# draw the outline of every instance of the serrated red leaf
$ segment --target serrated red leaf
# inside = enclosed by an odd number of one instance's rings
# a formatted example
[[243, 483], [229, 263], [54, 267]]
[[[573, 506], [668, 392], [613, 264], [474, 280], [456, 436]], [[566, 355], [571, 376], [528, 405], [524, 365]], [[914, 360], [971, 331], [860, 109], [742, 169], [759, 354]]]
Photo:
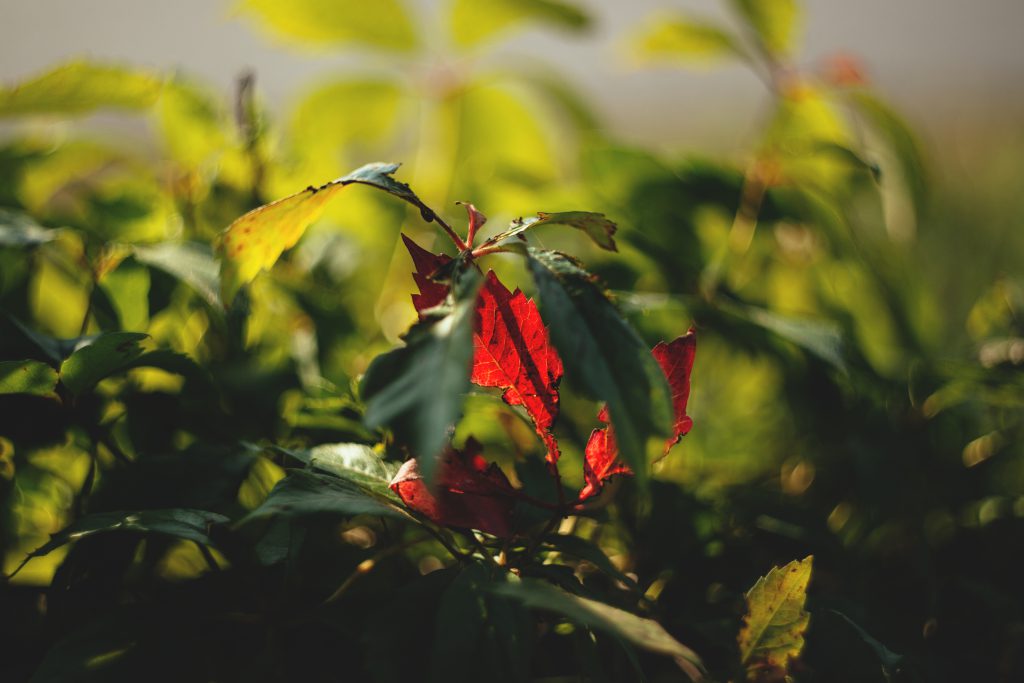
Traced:
[[403, 241], [412, 258], [415, 268], [413, 279], [419, 290], [419, 294], [412, 294], [413, 304], [417, 312], [421, 314], [425, 310], [439, 305], [444, 302], [448, 292], [448, 287], [444, 284], [430, 279], [432, 275], [453, 259], [443, 254], [434, 254], [424, 249], [404, 234], [402, 234]]
[[[690, 391], [690, 377], [695, 357], [696, 337], [693, 329], [669, 343], [660, 342], [652, 349], [652, 353], [665, 375], [671, 391], [675, 416], [673, 434], [665, 443], [665, 453], [692, 429], [692, 420], [686, 413], [687, 404]], [[618, 450], [614, 435], [614, 427], [610, 424], [606, 427], [593, 430], [585, 449], [584, 472], [585, 484], [579, 495], [579, 500], [584, 500], [598, 493], [609, 478], [621, 474], [632, 475], [630, 468], [618, 458]], [[599, 410], [598, 419], [606, 424], [610, 423], [607, 406]]]
[[500, 537], [508, 537], [511, 532], [511, 516], [514, 503], [515, 490], [498, 466], [487, 462], [481, 454], [481, 445], [470, 437], [463, 451], [448, 448], [439, 467], [436, 487], [433, 492], [422, 479], [417, 460], [411, 459], [402, 465], [389, 487], [398, 495], [406, 506], [440, 525], [454, 527], [477, 529]]
[[480, 386], [504, 389], [503, 398], [509, 405], [523, 407], [532, 420], [547, 449], [547, 462], [554, 464], [559, 456], [559, 450], [551, 430], [559, 408], [558, 386], [563, 374], [562, 362], [550, 342], [547, 331], [536, 305], [518, 289], [511, 293], [490, 270], [478, 298], [474, 334], [474, 352], [471, 381]]
[[[547, 450], [546, 460], [554, 465], [559, 456], [558, 445], [551, 431], [559, 409], [558, 385], [563, 374], [562, 362], [550, 342], [547, 331], [536, 305], [519, 290], [509, 291], [490, 270], [480, 292], [475, 312], [474, 333], [474, 353], [470, 380], [479, 386], [502, 389], [505, 402], [513, 406], [522, 406], [530, 417]], [[430, 253], [403, 235], [403, 239], [416, 267], [413, 277], [421, 292], [412, 298], [418, 312], [443, 302], [448, 290], [447, 286], [429, 279], [430, 275], [451, 261], [449, 257]]]

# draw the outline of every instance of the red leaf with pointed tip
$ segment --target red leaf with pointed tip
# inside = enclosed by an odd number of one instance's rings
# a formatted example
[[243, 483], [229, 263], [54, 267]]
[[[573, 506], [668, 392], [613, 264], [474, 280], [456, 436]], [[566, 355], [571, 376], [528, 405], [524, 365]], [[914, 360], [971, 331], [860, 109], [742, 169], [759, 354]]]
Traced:
[[[501, 388], [505, 402], [513, 406], [522, 406], [530, 417], [547, 450], [546, 460], [556, 463], [560, 452], [551, 430], [559, 409], [558, 385], [563, 374], [562, 362], [550, 342], [547, 331], [536, 305], [518, 289], [511, 293], [490, 270], [480, 291], [475, 313], [474, 332], [474, 354], [470, 380], [479, 386]], [[413, 297], [413, 304], [419, 312], [443, 302], [448, 290], [445, 285], [430, 280], [429, 276], [450, 261], [449, 257], [430, 253], [403, 235], [403, 239], [416, 267], [413, 277], [421, 292]]]
[[448, 448], [440, 465], [436, 490], [432, 491], [423, 480], [416, 459], [405, 462], [389, 485], [409, 508], [423, 515], [439, 525], [475, 529], [503, 538], [511, 534], [511, 520], [515, 491], [502, 471], [493, 463], [488, 464], [481, 454], [480, 444], [469, 438], [463, 451]]
[[474, 333], [474, 355], [470, 381], [480, 386], [504, 389], [503, 398], [511, 406], [523, 406], [548, 450], [547, 461], [554, 464], [559, 456], [559, 450], [551, 430], [559, 408], [558, 385], [563, 374], [562, 362], [550, 342], [547, 331], [536, 305], [518, 289], [511, 293], [490, 270], [478, 299]]
[[412, 301], [417, 312], [422, 314], [424, 310], [437, 306], [444, 302], [448, 292], [448, 286], [430, 279], [432, 275], [453, 259], [443, 254], [434, 254], [424, 249], [402, 233], [403, 241], [413, 260], [415, 268], [413, 279], [421, 293], [412, 295]]
[[[665, 375], [671, 391], [675, 415], [673, 434], [666, 442], [665, 453], [684, 435], [692, 429], [692, 420], [686, 413], [687, 404], [690, 391], [690, 377], [695, 356], [696, 336], [692, 329], [684, 335], [668, 343], [660, 342], [652, 349], [652, 353]], [[609, 478], [622, 474], [633, 474], [628, 466], [618, 460], [618, 449], [615, 441], [613, 428], [610, 423], [608, 427], [593, 430], [585, 449], [584, 473], [585, 485], [579, 495], [579, 500], [584, 500], [598, 493]], [[606, 406], [600, 410], [598, 417], [602, 422], [609, 423], [609, 414]]]

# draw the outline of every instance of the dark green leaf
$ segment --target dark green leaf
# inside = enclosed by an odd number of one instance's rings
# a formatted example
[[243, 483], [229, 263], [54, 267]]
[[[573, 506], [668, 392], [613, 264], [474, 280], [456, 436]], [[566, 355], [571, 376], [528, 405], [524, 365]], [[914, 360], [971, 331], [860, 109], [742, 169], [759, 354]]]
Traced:
[[276, 449], [308, 465], [314, 469], [329, 473], [387, 498], [397, 500], [389, 485], [399, 468], [398, 464], [384, 461], [373, 449], [363, 444], [349, 443], [319, 445], [307, 450]]
[[60, 339], [39, 333], [29, 328], [12, 316], [4, 313], [4, 317], [8, 320], [15, 330], [21, 334], [25, 339], [37, 348], [57, 365], [67, 358], [75, 351], [91, 343], [97, 336], [89, 336], [67, 339]]
[[156, 509], [131, 512], [118, 511], [91, 514], [83, 517], [51, 537], [47, 543], [29, 554], [15, 572], [32, 558], [43, 556], [72, 541], [98, 534], [131, 532], [157, 534], [192, 541], [204, 545], [213, 545], [208, 531], [212, 525], [225, 523], [229, 519], [222, 515], [202, 510], [186, 509]]
[[275, 518], [289, 518], [324, 515], [329, 516], [382, 515], [394, 517], [408, 518], [404, 512], [386, 498], [335, 476], [303, 470], [293, 470], [274, 486], [265, 501], [242, 520], [242, 524], [262, 519]]
[[530, 269], [537, 284], [542, 311], [551, 329], [551, 337], [566, 367], [567, 375], [596, 398], [607, 402], [621, 455], [641, 480], [646, 476], [647, 466], [645, 458], [647, 440], [652, 437], [666, 438], [670, 435], [673, 416], [671, 397], [664, 375], [636, 331], [626, 322], [593, 281], [593, 277], [570, 258], [557, 252], [532, 249], [527, 250]]
[[472, 332], [476, 295], [481, 279], [477, 272], [469, 269], [457, 289], [459, 293], [453, 304], [432, 309], [433, 314], [416, 324], [405, 337], [406, 345], [377, 357], [368, 368], [361, 385], [361, 394], [366, 403], [365, 423], [372, 428], [388, 426], [420, 461], [421, 472], [427, 481], [433, 481], [434, 472], [450, 429], [460, 417], [465, 393], [469, 390], [470, 365], [473, 351]]
[[556, 613], [575, 623], [622, 639], [645, 650], [670, 656], [694, 681], [701, 678], [702, 665], [698, 656], [689, 648], [677, 641], [656, 621], [644, 618], [606, 604], [571, 594], [542, 581], [534, 579], [515, 580], [511, 578], [508, 582], [491, 588], [494, 593], [517, 600], [531, 608]]
[[826, 320], [807, 319], [784, 315], [765, 309], [751, 306], [730, 304], [722, 307], [727, 311], [739, 316], [763, 328], [811, 353], [842, 371], [846, 372], [846, 361], [844, 355], [844, 340], [840, 327], [836, 324]]
[[580, 537], [572, 535], [552, 535], [545, 538], [545, 544], [561, 553], [592, 563], [600, 570], [633, 590], [639, 590], [635, 580], [625, 574], [616, 567], [600, 547]]
[[52, 395], [58, 379], [56, 370], [49, 365], [38, 361], [29, 360], [0, 362], [0, 394], [30, 394], [43, 396]]

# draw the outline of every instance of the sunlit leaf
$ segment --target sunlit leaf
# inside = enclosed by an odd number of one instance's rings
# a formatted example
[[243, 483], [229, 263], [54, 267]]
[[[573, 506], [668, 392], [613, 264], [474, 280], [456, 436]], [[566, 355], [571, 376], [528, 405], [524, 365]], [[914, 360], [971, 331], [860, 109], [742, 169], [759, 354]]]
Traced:
[[369, 3], [358, 0], [299, 0], [283, 3], [272, 0], [240, 0], [239, 8], [256, 16], [267, 31], [303, 46], [342, 46], [353, 45], [405, 52], [415, 47], [418, 41], [406, 3], [401, 0], [375, 0]]
[[523, 23], [535, 22], [573, 31], [585, 30], [590, 24], [589, 17], [574, 5], [560, 0], [452, 0], [450, 19], [451, 35], [456, 45], [465, 48], [472, 47], [495, 40], [497, 36]]
[[304, 470], [292, 470], [273, 487], [265, 501], [241, 521], [242, 525], [256, 520], [274, 518], [294, 518], [314, 516], [342, 516], [369, 515], [408, 518], [408, 514], [404, 512], [387, 498], [336, 476]]
[[25, 247], [36, 246], [54, 240], [60, 234], [58, 230], [45, 228], [38, 225], [30, 216], [10, 209], [0, 208], [0, 247]]
[[534, 579], [517, 580], [511, 578], [507, 583], [495, 586], [492, 590], [496, 594], [517, 600], [533, 609], [556, 613], [580, 625], [615, 636], [643, 649], [672, 657], [683, 671], [693, 680], [700, 680], [703, 667], [699, 657], [689, 648], [677, 641], [656, 621], [638, 616], [606, 604], [571, 594], [548, 583]]
[[147, 334], [134, 332], [110, 332], [99, 336], [80, 347], [61, 364], [60, 379], [72, 394], [79, 394], [90, 389], [103, 379], [114, 374], [138, 367], [152, 367], [187, 376], [202, 376], [202, 372], [188, 356], [165, 349], [146, 351], [140, 342], [148, 338]]
[[544, 225], [561, 225], [575, 228], [587, 234], [593, 242], [603, 249], [610, 251], [617, 251], [614, 236], [618, 228], [616, 224], [600, 213], [581, 211], [569, 211], [552, 213], [538, 212], [536, 217], [519, 218], [513, 222], [507, 230], [487, 240], [486, 245], [497, 243], [509, 238], [518, 236], [536, 227]]
[[528, 250], [528, 263], [538, 287], [541, 308], [553, 341], [570, 377], [594, 397], [607, 403], [623, 460], [642, 478], [646, 476], [646, 444], [649, 437], [666, 437], [671, 433], [672, 415], [671, 395], [663, 373], [634, 329], [626, 322], [593, 281], [593, 277], [567, 256], [561, 253], [532, 249]]
[[77, 61], [65, 64], [13, 86], [0, 88], [0, 117], [8, 116], [49, 114], [62, 115], [82, 114], [102, 108], [132, 109], [137, 110], [147, 108], [155, 102], [161, 90], [161, 80], [151, 73], [122, 66]]
[[712, 62], [720, 58], [741, 55], [741, 51], [732, 35], [717, 25], [682, 15], [667, 14], [653, 17], [631, 39], [632, 52], [643, 62], [676, 62], [684, 64], [695, 64]]
[[437, 464], [449, 431], [460, 415], [464, 397], [470, 386], [470, 365], [473, 353], [473, 316], [480, 279], [474, 270], [468, 270], [464, 276], [452, 305], [431, 309], [431, 314], [413, 326], [405, 337], [405, 345], [375, 358], [365, 373], [361, 386], [361, 394], [366, 403], [365, 423], [372, 427], [388, 426], [420, 461], [420, 468], [427, 482], [433, 481]]
[[171, 158], [187, 169], [197, 169], [223, 152], [230, 140], [227, 115], [222, 104], [213, 92], [209, 92], [199, 84], [180, 78], [175, 78], [166, 84], [156, 107], [156, 112], [164, 144]]
[[218, 247], [221, 258], [221, 285], [224, 302], [229, 302], [240, 287], [249, 282], [262, 270], [270, 268], [285, 250], [296, 244], [308, 226], [322, 215], [328, 202], [349, 184], [358, 183], [375, 187], [412, 204], [420, 210], [425, 221], [433, 220], [434, 214], [412, 191], [409, 186], [390, 177], [399, 168], [398, 164], [372, 163], [319, 187], [309, 187], [303, 191], [255, 209], [237, 219], [222, 233]]
[[21, 361], [0, 361], [0, 394], [30, 394], [44, 396], [53, 394], [57, 381], [57, 371], [47, 364], [31, 360], [23, 360]]
[[277, 449], [317, 470], [328, 473], [362, 487], [374, 493], [387, 498], [394, 498], [390, 484], [399, 468], [399, 464], [385, 461], [371, 448], [362, 444], [352, 443], [321, 444], [307, 450]]
[[802, 18], [802, 12], [797, 0], [733, 0], [733, 4], [739, 12], [756, 32], [760, 40], [769, 51], [777, 55], [787, 55], [794, 50]]
[[746, 596], [748, 608], [743, 627], [738, 636], [741, 660], [751, 680], [767, 674], [785, 674], [790, 660], [800, 656], [804, 643], [804, 636], [810, 617], [804, 608], [808, 583], [811, 577], [813, 556], [800, 561], [794, 561], [782, 567], [776, 567], [755, 583]]

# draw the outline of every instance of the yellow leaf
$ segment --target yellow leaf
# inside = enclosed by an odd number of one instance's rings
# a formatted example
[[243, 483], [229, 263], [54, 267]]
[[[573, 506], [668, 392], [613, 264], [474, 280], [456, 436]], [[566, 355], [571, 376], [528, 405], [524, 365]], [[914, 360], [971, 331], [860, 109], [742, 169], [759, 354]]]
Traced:
[[737, 10], [749, 23], [766, 49], [773, 54], [786, 55], [793, 51], [801, 17], [801, 12], [796, 0], [733, 0]]
[[268, 30], [302, 45], [342, 45], [350, 43], [407, 53], [419, 43], [404, 2], [397, 0], [299, 0], [284, 2], [277, 0], [242, 0], [238, 7], [257, 16]]
[[76, 61], [64, 64], [12, 87], [0, 87], [0, 117], [22, 115], [57, 114], [83, 114], [99, 108], [142, 109], [152, 105], [159, 95], [162, 85], [161, 79], [145, 71], [114, 65]]
[[687, 17], [670, 14], [653, 18], [632, 38], [631, 45], [633, 54], [644, 63], [659, 62], [706, 63], [722, 57], [740, 55], [739, 49], [731, 36], [720, 28], [712, 24]]
[[748, 609], [738, 640], [742, 663], [747, 669], [748, 680], [760, 680], [765, 673], [777, 674], [785, 672], [790, 660], [799, 656], [804, 644], [804, 635], [809, 622], [809, 615], [804, 609], [807, 587], [811, 576], [813, 556], [809, 556], [803, 560], [791, 562], [783, 567], [773, 568], [768, 574], [757, 581], [747, 594]]
[[488, 41], [493, 41], [508, 30], [526, 22], [538, 22], [573, 31], [579, 31], [588, 27], [590, 23], [589, 17], [573, 5], [554, 0], [453, 0], [450, 17], [451, 35], [454, 44], [462, 48], [472, 48]]

